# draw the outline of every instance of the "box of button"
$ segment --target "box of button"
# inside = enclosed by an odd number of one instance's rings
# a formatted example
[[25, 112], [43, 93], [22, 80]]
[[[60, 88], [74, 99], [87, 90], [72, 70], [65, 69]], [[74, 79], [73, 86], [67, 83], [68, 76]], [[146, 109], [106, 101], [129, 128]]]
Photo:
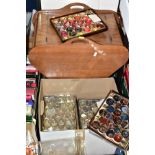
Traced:
[[124, 149], [128, 149], [129, 145], [129, 103], [128, 99], [122, 96], [116, 92], [112, 90], [111, 90], [100, 107], [95, 115], [90, 122], [88, 128], [90, 129], [102, 137], [112, 142], [120, 147], [121, 147]]
[[58, 34], [60, 38], [63, 42], [75, 37], [84, 36], [100, 32], [107, 30], [107, 26], [95, 12], [91, 9], [87, 10], [65, 15], [59, 17], [51, 18], [50, 21], [53, 26]]

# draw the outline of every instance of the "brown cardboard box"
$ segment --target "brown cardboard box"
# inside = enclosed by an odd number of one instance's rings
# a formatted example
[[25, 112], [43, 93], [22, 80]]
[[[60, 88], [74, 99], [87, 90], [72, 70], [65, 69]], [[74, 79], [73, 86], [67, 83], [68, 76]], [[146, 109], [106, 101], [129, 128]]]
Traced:
[[[41, 80], [39, 97], [38, 104], [39, 104], [38, 109], [39, 119], [38, 117], [39, 123], [39, 128], [41, 141], [46, 143], [47, 141], [51, 141], [51, 143], [55, 143], [56, 142], [61, 141], [64, 139], [76, 139], [76, 134], [81, 130], [75, 130], [57, 131], [45, 132], [41, 131], [41, 116], [43, 113], [43, 96], [53, 95], [56, 94], [69, 92], [70, 94], [74, 95], [78, 98], [94, 99], [95, 98], [105, 98], [108, 92], [112, 89], [117, 91], [117, 88], [115, 82], [113, 78], [88, 78], [86, 79], [43, 79]], [[107, 141], [102, 139], [93, 133], [90, 133], [89, 130], [83, 130], [84, 133], [82, 138], [84, 139], [85, 150], [81, 150], [87, 152], [85, 153], [91, 155], [95, 155], [95, 150], [91, 147], [96, 143], [97, 143], [98, 153], [114, 153], [116, 146], [115, 146]], [[79, 145], [82, 146], [82, 144]]]
[[[61, 134], [59, 133], [63, 133], [63, 131], [59, 131], [46, 132], [42, 132], [41, 129], [41, 116], [43, 113], [44, 106], [43, 101], [43, 96], [55, 95], [56, 94], [65, 93], [67, 92], [77, 97], [78, 98], [92, 99], [97, 98], [102, 98], [106, 97], [106, 96], [111, 89], [116, 90], [117, 92], [117, 88], [115, 82], [113, 78], [96, 78], [90, 79], [86, 78], [88, 79], [43, 79], [41, 80], [39, 97], [38, 104], [39, 104], [38, 109], [38, 113], [39, 119], [38, 117], [39, 123], [39, 128], [41, 139], [43, 141], [47, 134], [49, 139], [50, 134], [51, 132], [51, 138], [54, 139], [54, 137], [58, 138], [56, 135], [56, 133]], [[68, 136], [71, 134], [71, 136], [74, 136], [75, 133], [72, 134], [72, 130], [68, 130], [67, 133], [69, 132]], [[54, 136], [53, 133], [53, 132], [54, 132]]]

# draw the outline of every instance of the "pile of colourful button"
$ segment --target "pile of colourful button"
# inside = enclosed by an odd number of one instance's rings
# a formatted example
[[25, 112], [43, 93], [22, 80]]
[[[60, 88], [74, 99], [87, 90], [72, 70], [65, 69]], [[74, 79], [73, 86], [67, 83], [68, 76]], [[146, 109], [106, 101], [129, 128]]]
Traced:
[[129, 137], [129, 104], [128, 99], [122, 96], [116, 92], [114, 91], [110, 91], [110, 92], [102, 104], [97, 113], [93, 118], [89, 124], [89, 128], [101, 136], [112, 142], [120, 147], [124, 149], [128, 149]]
[[58, 17], [54, 19], [51, 19], [51, 23], [53, 24], [61, 38], [64, 41], [71, 38], [76, 37], [87, 34], [98, 31], [99, 30], [106, 30], [107, 26], [106, 28], [105, 22], [104, 24], [99, 17], [91, 10], [87, 10], [85, 11], [73, 14], [68, 15], [66, 16]]

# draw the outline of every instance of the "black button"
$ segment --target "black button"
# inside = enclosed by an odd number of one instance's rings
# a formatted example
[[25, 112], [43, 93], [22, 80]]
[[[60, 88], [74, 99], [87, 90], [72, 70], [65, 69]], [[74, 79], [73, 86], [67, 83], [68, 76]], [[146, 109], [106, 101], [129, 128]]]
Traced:
[[113, 105], [114, 101], [113, 99], [109, 98], [106, 100], [106, 103], [109, 105]]
[[107, 136], [111, 138], [113, 138], [114, 134], [114, 130], [113, 129], [109, 129], [106, 133]]
[[102, 109], [100, 110], [99, 111], [99, 115], [102, 116], [104, 115], [104, 110]]
[[114, 95], [113, 97], [115, 101], [119, 101], [120, 99], [121, 98], [117, 95]]

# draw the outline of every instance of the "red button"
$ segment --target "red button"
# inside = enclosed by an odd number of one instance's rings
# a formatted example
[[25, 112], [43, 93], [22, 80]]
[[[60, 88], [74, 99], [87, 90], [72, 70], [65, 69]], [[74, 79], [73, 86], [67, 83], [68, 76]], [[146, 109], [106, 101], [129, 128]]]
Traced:
[[99, 119], [100, 123], [105, 124], [107, 123], [107, 118], [101, 117]]
[[90, 32], [90, 28], [89, 27], [85, 27], [84, 30], [86, 32]]
[[75, 20], [78, 21], [79, 21], [80, 17], [81, 16], [74, 16]]
[[92, 123], [92, 127], [96, 129], [98, 129], [100, 125], [99, 122], [95, 121]]
[[84, 16], [83, 18], [86, 22], [89, 18], [88, 16]]
[[86, 21], [87, 25], [90, 25], [92, 21], [93, 20], [89, 19]]
[[66, 18], [64, 21], [63, 19], [63, 23], [66, 24], [67, 22]]
[[114, 135], [114, 139], [116, 142], [120, 142], [122, 139], [122, 138], [120, 134], [116, 134]]
[[74, 20], [69, 20], [70, 24], [73, 24], [74, 22]]

